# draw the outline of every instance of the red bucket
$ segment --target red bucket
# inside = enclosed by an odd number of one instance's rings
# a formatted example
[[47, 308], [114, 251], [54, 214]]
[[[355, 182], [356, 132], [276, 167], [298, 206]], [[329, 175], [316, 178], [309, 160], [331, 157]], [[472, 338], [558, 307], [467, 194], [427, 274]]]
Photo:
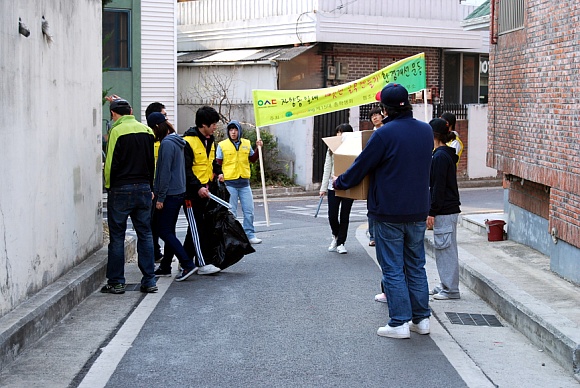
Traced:
[[504, 230], [503, 228], [506, 223], [502, 220], [487, 220], [486, 218], [485, 222], [486, 228], [488, 235], [488, 241], [504, 241]]

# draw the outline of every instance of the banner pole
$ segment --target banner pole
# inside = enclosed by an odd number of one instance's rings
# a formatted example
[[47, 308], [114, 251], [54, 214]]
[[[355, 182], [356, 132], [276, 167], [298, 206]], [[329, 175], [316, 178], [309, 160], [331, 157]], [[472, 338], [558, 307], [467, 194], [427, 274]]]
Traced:
[[[258, 149], [260, 168], [261, 182], [262, 186], [264, 205], [265, 215], [266, 219], [266, 223], [269, 228], [270, 225], [269, 214], [267, 197], [265, 181], [264, 165], [263, 160], [262, 147], [258, 145]], [[256, 125], [256, 136], [257, 140], [261, 140], [259, 127]]]
[[427, 94], [427, 89], [425, 89], [423, 90], [424, 94], [424, 110], [425, 122], [429, 123], [430, 119], [428, 117], [428, 111]]

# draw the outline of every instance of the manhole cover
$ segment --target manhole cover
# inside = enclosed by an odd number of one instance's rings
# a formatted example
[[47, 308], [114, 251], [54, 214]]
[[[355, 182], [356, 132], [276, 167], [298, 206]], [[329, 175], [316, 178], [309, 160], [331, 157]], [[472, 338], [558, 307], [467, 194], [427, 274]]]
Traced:
[[481, 326], [500, 327], [504, 327], [495, 315], [487, 314], [456, 313], [454, 312], [445, 312], [445, 313], [452, 324], [467, 325]]

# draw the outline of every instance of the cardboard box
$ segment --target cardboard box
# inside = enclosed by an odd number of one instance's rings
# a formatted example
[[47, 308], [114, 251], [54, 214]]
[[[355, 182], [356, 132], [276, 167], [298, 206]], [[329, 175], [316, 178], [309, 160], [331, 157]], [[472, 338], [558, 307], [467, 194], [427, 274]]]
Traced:
[[[334, 155], [334, 175], [338, 176], [343, 173], [349, 168], [365, 146], [370, 137], [375, 132], [372, 130], [365, 131], [347, 132], [340, 136], [327, 137], [322, 139]], [[354, 199], [365, 200], [367, 197], [369, 186], [369, 177], [365, 176], [359, 184], [347, 190], [334, 190], [337, 196]]]

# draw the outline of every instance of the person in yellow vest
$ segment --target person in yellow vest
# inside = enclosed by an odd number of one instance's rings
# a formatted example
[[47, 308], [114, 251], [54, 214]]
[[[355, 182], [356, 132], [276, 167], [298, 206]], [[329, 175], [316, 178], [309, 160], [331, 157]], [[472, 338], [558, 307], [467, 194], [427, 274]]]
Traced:
[[186, 183], [186, 197], [184, 209], [188, 222], [188, 231], [184, 243], [184, 247], [187, 253], [191, 257], [195, 256], [195, 260], [198, 274], [202, 275], [213, 274], [221, 270], [211, 263], [213, 256], [213, 248], [210, 241], [210, 233], [214, 230], [214, 225], [209, 225], [203, 214], [210, 196], [208, 185], [213, 178], [215, 173], [220, 173], [221, 169], [215, 160], [215, 140], [213, 135], [220, 119], [218, 112], [213, 107], [203, 106], [196, 113], [195, 126], [188, 129], [184, 134], [183, 139], [187, 142], [184, 148]]
[[[441, 119], [445, 120], [450, 131], [450, 141], [446, 145], [455, 149], [457, 156], [460, 158], [464, 148], [463, 142], [461, 141], [457, 132], [455, 131], [456, 117], [453, 113], [446, 112], [441, 115]], [[459, 162], [459, 158], [456, 164], [457, 166]]]
[[[223, 173], [219, 175], [219, 181], [225, 182], [227, 190], [230, 194], [230, 204], [233, 215], [237, 218], [238, 198], [241, 205], [243, 216], [243, 228], [251, 244], [258, 244], [263, 241], [255, 236], [255, 229], [253, 224], [254, 218], [254, 205], [250, 183], [250, 163], [255, 161], [259, 158], [258, 150], [252, 150], [250, 141], [242, 137], [242, 127], [238, 121], [232, 120], [227, 126], [228, 139], [221, 141], [216, 150], [216, 160], [222, 167]], [[261, 147], [263, 144], [262, 140], [257, 140], [256, 145]]]

